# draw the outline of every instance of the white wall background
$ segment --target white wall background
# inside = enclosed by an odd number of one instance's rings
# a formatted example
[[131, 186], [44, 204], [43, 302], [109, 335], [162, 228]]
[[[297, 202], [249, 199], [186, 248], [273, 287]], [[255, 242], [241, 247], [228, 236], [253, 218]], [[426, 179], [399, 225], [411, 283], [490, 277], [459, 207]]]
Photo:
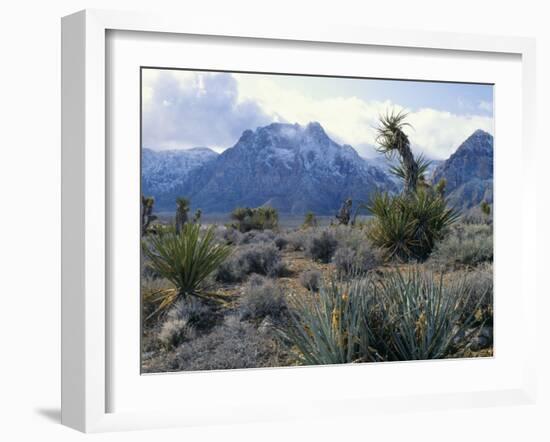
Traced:
[[[168, 10], [173, 13], [222, 16], [238, 22], [251, 20], [301, 23], [306, 27], [310, 21], [380, 27], [531, 36], [537, 37], [538, 70], [539, 174], [531, 179], [547, 203], [550, 199], [543, 160], [550, 160], [544, 135], [550, 74], [550, 31], [545, 2], [532, 0], [513, 2], [463, 0], [459, 2], [444, 2], [440, 0], [399, 0], [374, 2], [343, 0], [332, 2], [285, 0], [272, 1], [222, 0], [185, 1], [101, 0], [72, 0], [42, 1], [21, 0], [3, 4], [0, 16], [1, 67], [0, 72], [0, 251], [0, 439], [7, 441], [39, 440], [77, 441], [88, 437], [59, 425], [60, 285], [60, 17], [86, 7], [131, 10]], [[356, 423], [344, 420], [223, 427], [87, 436], [102, 441], [148, 441], [154, 438], [197, 440], [346, 440], [442, 440], [451, 441], [506, 440], [549, 441], [550, 394], [548, 345], [550, 334], [544, 322], [550, 304], [545, 296], [550, 296], [542, 278], [548, 261], [543, 251], [549, 247], [548, 235], [540, 221], [538, 266], [540, 275], [539, 336], [540, 397], [538, 405], [533, 406], [372, 416]], [[548, 203], [539, 207], [539, 220], [548, 220]]]

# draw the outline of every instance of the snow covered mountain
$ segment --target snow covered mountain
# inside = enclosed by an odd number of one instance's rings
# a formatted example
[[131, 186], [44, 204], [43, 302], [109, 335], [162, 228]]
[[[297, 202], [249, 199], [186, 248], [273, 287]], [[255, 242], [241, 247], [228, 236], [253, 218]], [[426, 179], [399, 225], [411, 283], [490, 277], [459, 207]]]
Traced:
[[[345, 198], [352, 198], [355, 203], [368, 200], [371, 193], [377, 191], [400, 192], [401, 183], [388, 172], [389, 164], [383, 156], [373, 159], [363, 159], [350, 145], [339, 145], [330, 138], [319, 123], [312, 122], [305, 126], [277, 123], [244, 132], [236, 144], [219, 154], [208, 148], [195, 148], [187, 150], [156, 151], [144, 148], [142, 154], [142, 194], [155, 196], [155, 211], [174, 211], [176, 197], [183, 196], [190, 198], [193, 210], [200, 207], [204, 213], [227, 213], [240, 206], [254, 207], [268, 205], [277, 208], [281, 213], [300, 215], [310, 210], [320, 215], [334, 215]], [[484, 200], [492, 204], [493, 194], [493, 136], [478, 129], [445, 161], [432, 163], [433, 171], [427, 172], [434, 184], [442, 178], [447, 180], [446, 192], [451, 204], [461, 210], [469, 209]]]
[[182, 195], [181, 191], [189, 187], [189, 180], [192, 175], [216, 159], [219, 154], [209, 148], [197, 147], [186, 150], [172, 150], [156, 151], [145, 147], [142, 151], [142, 194], [155, 196], [155, 208], [170, 211], [175, 210], [175, 198]]
[[[200, 208], [206, 213], [227, 213], [240, 206], [254, 207], [268, 205], [288, 214], [303, 214], [308, 211], [329, 215], [334, 214], [346, 198], [351, 198], [356, 202], [367, 201], [371, 193], [380, 190], [397, 191], [396, 185], [384, 172], [359, 156], [351, 146], [338, 144], [329, 138], [319, 123], [310, 123], [306, 126], [276, 123], [267, 126], [245, 131], [235, 145], [214, 158], [191, 170], [183, 177], [176, 172], [172, 172], [172, 178], [164, 181], [171, 195], [179, 194], [190, 198], [193, 208]], [[175, 204], [157, 192], [164, 192], [164, 186], [157, 186], [148, 193], [156, 197], [157, 210], [170, 209]], [[159, 170], [148, 165], [144, 154], [143, 181], [151, 182], [147, 175], [149, 170]]]
[[450, 204], [462, 210], [477, 206], [483, 201], [493, 203], [493, 136], [485, 131], [477, 130], [461, 144], [453, 154], [444, 162], [437, 167], [433, 175], [433, 182], [437, 182], [444, 177], [447, 182], [446, 191]]

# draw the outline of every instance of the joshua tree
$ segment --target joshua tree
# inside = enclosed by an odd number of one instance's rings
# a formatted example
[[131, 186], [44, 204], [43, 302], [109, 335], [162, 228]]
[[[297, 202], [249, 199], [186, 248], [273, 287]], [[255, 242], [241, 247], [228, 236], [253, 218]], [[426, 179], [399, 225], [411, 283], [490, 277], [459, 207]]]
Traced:
[[443, 197], [445, 194], [446, 186], [447, 182], [445, 178], [443, 178], [439, 180], [435, 187], [436, 190], [439, 195]]
[[251, 216], [252, 212], [250, 208], [239, 207], [235, 209], [234, 209], [232, 213], [231, 214], [231, 218], [238, 222], [242, 222], [244, 221], [246, 217]]
[[232, 225], [241, 232], [246, 232], [244, 231], [250, 230], [248, 225], [247, 225], [246, 220], [250, 220], [253, 214], [252, 208], [244, 207], [235, 208], [231, 214], [231, 218], [236, 222]]
[[152, 222], [157, 219], [157, 216], [152, 214], [153, 209], [154, 205], [154, 197], [146, 197], [142, 195], [141, 203], [141, 236], [144, 236], [146, 234], [151, 223]]
[[261, 207], [256, 209], [256, 213], [257, 212], [260, 219], [260, 223], [261, 229], [273, 229], [277, 227], [278, 223], [278, 213], [276, 209], [271, 207]]
[[348, 225], [351, 218], [352, 202], [352, 200], [348, 198], [343, 203], [336, 216], [340, 224], [347, 225]]
[[183, 226], [188, 222], [188, 213], [190, 208], [190, 204], [188, 198], [178, 197], [176, 201], [176, 207], [177, 205], [175, 224], [176, 222], [176, 233], [179, 234], [182, 230]]
[[202, 211], [199, 207], [195, 212], [193, 219], [193, 223], [196, 223], [194, 224], [200, 223], [201, 218], [202, 214]]
[[391, 159], [397, 154], [401, 163], [399, 169], [402, 171], [404, 183], [404, 193], [409, 194], [416, 193], [419, 175], [419, 166], [410, 148], [410, 143], [408, 137], [402, 130], [407, 126], [411, 125], [405, 121], [407, 114], [401, 111], [396, 113], [392, 111], [380, 117], [380, 121], [377, 129], [377, 134], [376, 141], [378, 145], [377, 150]]
[[485, 200], [481, 202], [480, 206], [482, 213], [488, 217], [491, 213], [491, 207]]
[[306, 228], [312, 227], [316, 227], [318, 224], [317, 218], [313, 212], [310, 211], [306, 213], [304, 220], [303, 227]]

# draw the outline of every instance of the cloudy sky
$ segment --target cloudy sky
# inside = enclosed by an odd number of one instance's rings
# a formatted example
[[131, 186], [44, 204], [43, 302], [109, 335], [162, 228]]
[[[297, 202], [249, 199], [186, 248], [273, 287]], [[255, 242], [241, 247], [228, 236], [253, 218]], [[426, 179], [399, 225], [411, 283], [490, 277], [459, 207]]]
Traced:
[[255, 74], [241, 74], [175, 70], [142, 69], [142, 114], [143, 146], [154, 149], [184, 149], [200, 146], [210, 147], [219, 152], [234, 145], [244, 130], [266, 125], [273, 121], [304, 124], [313, 121], [318, 121], [335, 141], [352, 145], [365, 157], [374, 157], [375, 132], [378, 116], [389, 110], [407, 110], [412, 128], [407, 131], [415, 150], [435, 159], [446, 159], [463, 140], [478, 128], [493, 133], [493, 87], [488, 85], [364, 79], [355, 79]]

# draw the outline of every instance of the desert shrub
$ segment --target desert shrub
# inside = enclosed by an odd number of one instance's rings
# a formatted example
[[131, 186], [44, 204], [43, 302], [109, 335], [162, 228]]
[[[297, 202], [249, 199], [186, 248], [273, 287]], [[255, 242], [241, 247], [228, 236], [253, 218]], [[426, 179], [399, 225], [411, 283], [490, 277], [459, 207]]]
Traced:
[[234, 221], [233, 225], [242, 233], [252, 230], [276, 229], [278, 226], [278, 214], [277, 210], [271, 207], [246, 208], [237, 208], [232, 212], [231, 217]]
[[243, 234], [236, 229], [232, 227], [222, 226], [215, 226], [215, 236], [217, 241], [223, 244], [230, 245], [236, 245], [240, 243], [242, 239]]
[[281, 335], [295, 346], [301, 356], [302, 362], [309, 365], [346, 363], [372, 360], [376, 360], [376, 356], [369, 347], [370, 332], [367, 318], [369, 299], [368, 292], [374, 289], [371, 282], [367, 280], [356, 280], [345, 284], [338, 284], [332, 281], [327, 285], [322, 285], [319, 292], [313, 300], [302, 297], [292, 297], [290, 301], [292, 321], [285, 327], [280, 330]]
[[348, 246], [338, 248], [334, 256], [334, 263], [339, 277], [360, 276], [382, 264], [382, 260], [379, 252], [373, 248], [365, 241], [363, 243], [358, 245], [355, 249]]
[[248, 274], [255, 273], [270, 276], [277, 276], [281, 274], [283, 268], [280, 251], [272, 244], [260, 244], [244, 247], [239, 253], [238, 258], [244, 268], [246, 268]]
[[151, 293], [168, 288], [173, 287], [173, 284], [168, 280], [164, 278], [144, 276], [142, 275], [140, 283], [142, 293]]
[[311, 235], [308, 242], [306, 251], [308, 255], [314, 260], [326, 263], [330, 262], [338, 246], [338, 242], [333, 232], [329, 230], [322, 230]]
[[158, 338], [162, 346], [167, 350], [171, 350], [181, 345], [184, 341], [192, 339], [195, 336], [193, 328], [183, 319], [176, 319], [168, 318], [163, 324], [158, 335]]
[[245, 279], [247, 275], [247, 269], [242, 267], [237, 257], [237, 253], [234, 253], [233, 256], [228, 259], [220, 265], [216, 271], [215, 276], [216, 281], [224, 283], [230, 283], [239, 282]]
[[253, 230], [242, 234], [240, 239], [239, 244], [251, 244], [271, 242], [275, 240], [275, 234], [272, 230], [257, 231]]
[[203, 330], [212, 327], [216, 322], [218, 318], [218, 315], [212, 306], [208, 305], [204, 300], [193, 298], [188, 299], [182, 299], [174, 303], [172, 307], [168, 311], [166, 317], [169, 320], [183, 320], [190, 326], [198, 330]]
[[492, 226], [484, 224], [458, 224], [452, 228], [447, 236], [442, 240], [438, 242], [430, 258], [430, 263], [437, 267], [450, 268], [454, 268], [462, 266], [475, 266], [483, 262], [492, 262], [493, 258], [493, 231]]
[[442, 238], [445, 232], [458, 218], [458, 213], [447, 207], [447, 202], [443, 196], [428, 189], [419, 188], [417, 192], [394, 196], [384, 193], [379, 193], [374, 196], [368, 207], [374, 218], [368, 230], [368, 236], [374, 245], [384, 250], [388, 258], [395, 258], [401, 261], [417, 260], [422, 261], [428, 258], [436, 242]]
[[193, 296], [206, 296], [206, 280], [224, 261], [231, 254], [231, 249], [227, 246], [218, 244], [215, 240], [213, 226], [202, 232], [199, 224], [184, 224], [179, 234], [169, 233], [152, 236], [142, 243], [143, 254], [151, 261], [151, 267], [174, 285], [176, 289], [159, 293], [157, 298], [161, 310], [171, 305], [178, 299]]
[[476, 267], [449, 273], [448, 277], [451, 281], [464, 279], [466, 287], [471, 291], [471, 295], [467, 301], [462, 307], [462, 315], [464, 319], [473, 316], [476, 324], [493, 325], [493, 267], [492, 263], [483, 263]]
[[140, 273], [141, 277], [150, 280], [158, 279], [162, 279], [162, 275], [153, 268], [149, 259], [145, 256], [144, 256], [142, 252], [140, 268], [141, 269]]
[[461, 217], [461, 222], [464, 224], [482, 224], [493, 225], [493, 215], [491, 205], [484, 201], [478, 206], [472, 207], [464, 212]]
[[274, 282], [258, 275], [253, 275], [250, 279], [240, 300], [239, 305], [240, 314], [242, 319], [260, 319], [268, 316], [275, 319], [281, 319], [286, 313], [287, 308], [285, 299], [281, 290]]
[[351, 248], [356, 249], [362, 244], [368, 241], [367, 237], [366, 232], [363, 226], [353, 225], [355, 226], [348, 226], [340, 225], [332, 229], [335, 235], [338, 242], [340, 246], [346, 246]]
[[273, 243], [261, 243], [242, 246], [235, 250], [230, 258], [220, 265], [216, 273], [216, 280], [223, 282], [237, 282], [241, 281], [247, 276], [254, 273], [273, 277], [283, 275], [285, 268], [281, 258], [281, 253]]
[[260, 333], [254, 325], [246, 322], [241, 322], [237, 316], [228, 316], [223, 324], [213, 329], [211, 333], [202, 336], [192, 341], [185, 343], [179, 347], [174, 358], [166, 368], [172, 370], [212, 370], [269, 367], [282, 365], [280, 361], [280, 349], [278, 343], [268, 335]]
[[287, 245], [289, 242], [287, 237], [286, 234], [280, 234], [275, 237], [274, 242], [276, 246], [279, 250], [284, 250]]
[[302, 231], [293, 231], [287, 233], [285, 237], [287, 241], [287, 248], [293, 251], [305, 250], [308, 242], [309, 234]]
[[385, 334], [388, 338], [387, 346], [384, 350], [388, 358], [396, 360], [416, 360], [437, 359], [459, 354], [465, 350], [477, 332], [473, 315], [464, 316], [464, 306], [472, 301], [472, 290], [463, 277], [443, 284], [443, 276], [436, 277], [430, 272], [416, 268], [405, 274], [397, 271], [388, 272], [381, 280], [377, 298], [385, 323]]
[[322, 275], [320, 271], [314, 270], [308, 270], [300, 274], [300, 281], [301, 285], [311, 291], [315, 292], [319, 291], [320, 286], [322, 281]]

